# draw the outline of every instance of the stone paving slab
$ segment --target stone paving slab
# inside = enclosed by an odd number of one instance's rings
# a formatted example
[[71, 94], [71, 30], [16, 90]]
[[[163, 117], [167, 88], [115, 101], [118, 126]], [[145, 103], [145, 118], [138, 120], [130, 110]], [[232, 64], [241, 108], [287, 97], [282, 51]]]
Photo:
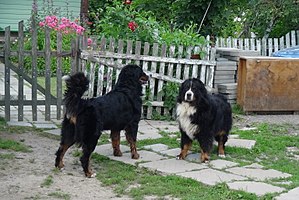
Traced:
[[124, 153], [123, 152], [123, 156], [119, 157], [111, 156], [109, 156], [110, 159], [119, 161], [123, 162], [127, 164], [134, 165], [136, 165], [136, 163], [145, 162], [155, 161], [165, 159], [167, 159], [167, 157], [163, 156], [153, 152], [144, 150], [142, 150], [138, 151], [140, 158], [138, 159], [131, 159], [131, 154], [130, 152]]
[[274, 186], [266, 183], [250, 181], [235, 181], [237, 182], [227, 183], [227, 184], [230, 189], [246, 191], [245, 192], [253, 193], [259, 196], [266, 195], [264, 194], [271, 193], [279, 193], [284, 191], [285, 189], [280, 187]]
[[178, 175], [189, 178], [191, 178], [205, 184], [210, 185], [216, 185], [216, 184], [224, 182], [228, 182], [236, 180], [247, 180], [247, 178], [245, 177], [229, 173], [228, 173], [213, 169], [203, 169], [203, 170], [180, 173]]
[[56, 135], [60, 136], [61, 134], [61, 129], [53, 129], [49, 130], [45, 130], [44, 132], [54, 135]]
[[225, 145], [231, 147], [238, 147], [242, 148], [251, 149], [253, 148], [256, 142], [255, 140], [239, 139], [230, 138], [230, 140], [229, 138]]
[[211, 160], [209, 163], [209, 165], [213, 168], [218, 169], [222, 169], [238, 166], [239, 164], [234, 162], [220, 159], [216, 159], [218, 160]]
[[16, 126], [29, 127], [33, 127], [33, 125], [31, 123], [23, 121], [10, 121], [6, 123], [10, 126]]
[[174, 158], [172, 159], [162, 160], [158, 161], [154, 161], [152, 162], [139, 164], [139, 166], [147, 168], [151, 170], [156, 170], [160, 172], [172, 174], [180, 173], [188, 171], [203, 169], [207, 168], [208, 167], [202, 164], [191, 163], [184, 160], [178, 160]]
[[158, 131], [153, 129], [145, 130], [139, 128], [139, 133], [137, 135], [137, 140], [153, 139], [157, 139], [162, 137], [158, 132]]
[[285, 173], [272, 169], [262, 169], [258, 168], [254, 169], [255, 168], [249, 168], [245, 166], [246, 167], [237, 167], [226, 169], [226, 171], [239, 175], [245, 176], [251, 178], [255, 180], [262, 181], [269, 179], [280, 178], [286, 178], [291, 177], [291, 175], [287, 173]]
[[295, 188], [291, 190], [286, 193], [284, 193], [275, 198], [275, 200], [298, 200], [299, 198], [299, 187]]
[[[110, 157], [108, 156], [113, 156], [113, 151], [112, 144], [103, 144], [105, 145], [100, 145], [95, 148], [94, 152], [104, 156]], [[124, 145], [120, 145], [120, 149], [122, 152], [122, 153], [130, 151], [130, 148], [128, 146]]]
[[36, 128], [45, 129], [56, 129], [58, 128], [55, 124], [47, 122], [33, 122], [33, 124]]
[[181, 149], [179, 148], [173, 148], [175, 149], [170, 149], [159, 152], [162, 154], [164, 154], [168, 156], [175, 157], [180, 154]]
[[149, 145], [142, 147], [145, 149], [152, 150], [156, 152], [164, 152], [162, 151], [168, 150], [168, 146], [164, 144], [159, 143], [157, 144]]

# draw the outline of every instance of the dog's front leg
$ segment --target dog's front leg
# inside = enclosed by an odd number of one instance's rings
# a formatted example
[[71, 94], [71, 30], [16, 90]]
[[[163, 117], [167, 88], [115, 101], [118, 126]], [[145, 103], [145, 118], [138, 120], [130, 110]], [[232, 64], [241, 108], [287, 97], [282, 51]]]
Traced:
[[120, 149], [120, 131], [112, 131], [111, 129], [111, 134], [110, 136], [112, 141], [113, 153], [114, 156], [118, 156], [118, 157], [122, 156], [122, 153]]
[[185, 159], [189, 150], [190, 150], [192, 145], [192, 141], [187, 135], [184, 131], [181, 130], [181, 152], [177, 157], [177, 159]]
[[129, 127], [131, 128], [127, 128], [125, 129], [126, 133], [125, 131], [126, 138], [129, 144], [130, 144], [131, 154], [131, 158], [133, 159], [137, 159], [139, 158], [139, 154], [137, 153], [136, 142], [137, 138], [137, 134], [138, 126], [134, 127], [136, 128]]

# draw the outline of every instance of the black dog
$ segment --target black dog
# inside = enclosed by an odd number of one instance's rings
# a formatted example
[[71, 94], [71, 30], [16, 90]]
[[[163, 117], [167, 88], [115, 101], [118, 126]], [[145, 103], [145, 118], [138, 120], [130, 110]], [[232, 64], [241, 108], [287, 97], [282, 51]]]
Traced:
[[60, 146], [56, 154], [55, 166], [60, 169], [64, 167], [63, 160], [64, 155], [70, 146], [76, 143], [82, 146], [83, 154], [80, 160], [86, 176], [91, 178], [95, 175], [90, 168], [90, 157], [95, 148], [103, 130], [111, 130], [111, 137], [114, 156], [122, 156], [120, 149], [120, 131], [125, 130], [126, 139], [130, 145], [131, 152], [131, 156], [134, 160], [139, 158], [136, 148], [136, 141], [139, 121], [141, 117], [142, 99], [142, 85], [148, 81], [148, 77], [138, 65], [127, 65], [122, 69], [117, 82], [113, 90], [103, 96], [89, 99], [82, 99], [81, 97], [88, 88], [89, 82], [85, 75], [80, 72], [69, 77], [66, 81], [66, 89], [64, 102], [66, 107], [66, 113], [62, 125]]
[[209, 154], [212, 150], [214, 138], [218, 143], [218, 155], [221, 157], [225, 157], [224, 150], [228, 135], [229, 132], [232, 126], [232, 113], [230, 105], [224, 96], [219, 94], [208, 94], [208, 93], [204, 85], [199, 79], [193, 78], [184, 81], [180, 88], [177, 103], [177, 119], [179, 123], [179, 127], [181, 132], [181, 152], [177, 158], [180, 159], [185, 159], [186, 155], [192, 144], [192, 141], [196, 139], [199, 143], [201, 148], [201, 155], [200, 160], [206, 163], [209, 159]]

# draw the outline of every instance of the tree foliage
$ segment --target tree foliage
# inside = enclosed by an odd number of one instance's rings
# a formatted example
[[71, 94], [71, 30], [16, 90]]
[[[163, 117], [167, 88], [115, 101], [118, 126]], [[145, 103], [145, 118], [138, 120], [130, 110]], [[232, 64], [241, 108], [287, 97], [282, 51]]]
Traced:
[[[183, 30], [187, 26], [191, 24], [195, 24], [197, 33], [204, 35], [243, 37], [250, 37], [253, 32], [258, 37], [279, 37], [292, 30], [299, 30], [299, 0], [133, 0], [131, 6], [138, 12], [150, 14], [160, 23], [168, 26], [172, 29], [178, 28]], [[104, 0], [100, 1], [94, 0], [90, 0], [91, 15], [96, 16], [95, 13], [101, 14], [97, 16], [104, 16], [107, 7], [113, 5], [113, 1], [109, 0]]]

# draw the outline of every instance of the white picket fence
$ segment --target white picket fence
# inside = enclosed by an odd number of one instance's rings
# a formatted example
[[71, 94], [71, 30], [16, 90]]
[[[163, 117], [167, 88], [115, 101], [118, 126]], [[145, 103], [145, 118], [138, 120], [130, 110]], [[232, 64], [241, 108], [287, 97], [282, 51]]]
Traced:
[[254, 50], [260, 52], [261, 55], [266, 56], [271, 56], [273, 52], [275, 52], [279, 50], [294, 46], [299, 45], [299, 30], [295, 31], [292, 31], [286, 34], [286, 35], [279, 38], [270, 38], [266, 39], [256, 38], [234, 38], [230, 37], [226, 38], [217, 37], [215, 43], [215, 47], [222, 47], [235, 48], [243, 50]]

